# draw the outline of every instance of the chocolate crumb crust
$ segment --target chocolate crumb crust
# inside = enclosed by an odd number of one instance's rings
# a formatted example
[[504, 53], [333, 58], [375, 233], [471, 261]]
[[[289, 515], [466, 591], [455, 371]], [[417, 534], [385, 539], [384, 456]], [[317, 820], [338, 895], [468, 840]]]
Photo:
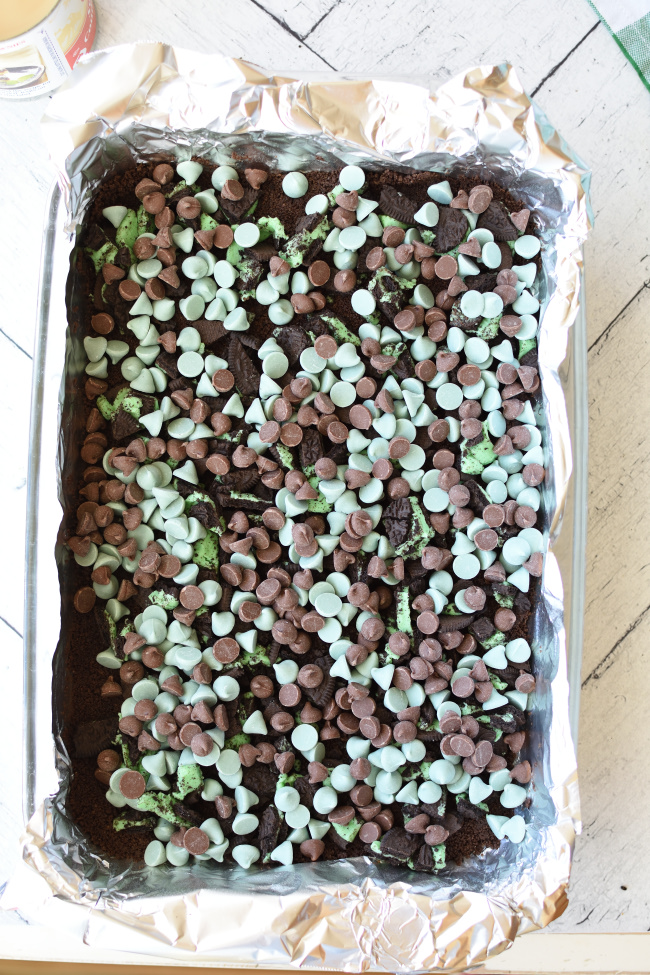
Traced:
[[[343, 172], [305, 172], [308, 192], [292, 199], [283, 188], [284, 175], [243, 164], [226, 180], [203, 159], [198, 174], [159, 163], [135, 166], [102, 182], [90, 206], [72, 259], [69, 326], [85, 343], [90, 366], [79, 380], [68, 378], [68, 395], [77, 400], [64, 470], [67, 504], [60, 535], [72, 554], [61, 576], [65, 639], [54, 663], [62, 685], [59, 711], [73, 772], [67, 809], [77, 826], [106, 857], [180, 864], [195, 856], [249, 866], [368, 855], [429, 872], [499, 845], [502, 834], [516, 841], [531, 768], [525, 760], [526, 696], [535, 691], [528, 642], [541, 571], [536, 490], [545, 475], [533, 429], [540, 399], [531, 286], [540, 260], [528, 213], [498, 185], [428, 173], [365, 172], [358, 191], [343, 184]], [[155, 605], [175, 628], [170, 641], [143, 612]], [[180, 535], [190, 524], [192, 552], [174, 555], [174, 519]], [[317, 358], [334, 377], [327, 392], [313, 387]], [[334, 232], [353, 228], [349, 247], [329, 246]], [[179, 692], [192, 681], [203, 690], [185, 705]], [[166, 465], [172, 476], [165, 485], [155, 480], [152, 464]], [[306, 215], [305, 203], [323, 194], [326, 206]], [[207, 252], [216, 260], [203, 265], [184, 262]], [[152, 759], [169, 753], [181, 758], [158, 767]], [[218, 289], [226, 305], [211, 316]], [[208, 356], [220, 361], [209, 375]]]

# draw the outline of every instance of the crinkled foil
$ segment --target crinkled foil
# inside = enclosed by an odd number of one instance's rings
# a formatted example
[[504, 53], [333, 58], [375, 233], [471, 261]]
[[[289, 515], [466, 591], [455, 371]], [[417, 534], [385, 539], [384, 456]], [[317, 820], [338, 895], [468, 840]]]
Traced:
[[[543, 309], [539, 356], [546, 411], [546, 439], [550, 460], [543, 501], [550, 548], [534, 624], [535, 670], [538, 682], [531, 713], [529, 755], [534, 771], [526, 839], [520, 846], [507, 842], [434, 877], [364, 858], [247, 872], [234, 867], [197, 864], [171, 871], [106, 860], [91, 848], [65, 814], [70, 762], [58, 736], [53, 749], [41, 696], [32, 765], [44, 773], [30, 780], [37, 793], [23, 841], [23, 864], [6, 892], [3, 905], [76, 934], [95, 950], [120, 948], [187, 963], [352, 971], [462, 971], [507, 948], [519, 934], [543, 927], [564, 911], [573, 843], [579, 820], [576, 762], [569, 726], [563, 581], [555, 553], [573, 466], [565, 396], [569, 328], [577, 315], [582, 267], [581, 247], [590, 225], [587, 170], [524, 92], [510, 65], [475, 67], [432, 93], [427, 86], [387, 80], [345, 80], [331, 74], [320, 81], [270, 75], [248, 62], [142, 43], [89, 55], [52, 101], [43, 128], [67, 206], [66, 229], [54, 244], [59, 265], [66, 265], [73, 234], [99, 181], [117, 168], [158, 155], [184, 159], [196, 154], [221, 163], [232, 159], [262, 159], [281, 170], [338, 168], [342, 164], [451, 172], [468, 170], [502, 183], [536, 213], [542, 235], [544, 270], [539, 286]], [[47, 532], [48, 549], [40, 552], [38, 592], [58, 595], [57, 567]], [[47, 675], [58, 635], [50, 617], [33, 650], [36, 663]], [[57, 442], [42, 441], [41, 457], [50, 462], [62, 454], [70, 406], [62, 400]], [[61, 783], [55, 797], [38, 791], [38, 782], [55, 782], [54, 767]], [[55, 310], [56, 335], [66, 332], [63, 301]], [[66, 368], [75, 369], [74, 341], [68, 334]], [[37, 617], [41, 609], [32, 592], [29, 603]], [[51, 370], [63, 376], [63, 355]], [[63, 295], [60, 278], [51, 295]]]

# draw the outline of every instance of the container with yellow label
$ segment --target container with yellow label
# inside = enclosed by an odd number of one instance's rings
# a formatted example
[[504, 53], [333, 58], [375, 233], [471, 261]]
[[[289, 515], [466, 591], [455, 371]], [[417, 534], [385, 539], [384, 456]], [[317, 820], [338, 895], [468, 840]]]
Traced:
[[71, 72], [78, 59], [91, 49], [95, 36], [96, 18], [93, 0], [0, 0], [0, 98], [28, 98], [56, 89]]

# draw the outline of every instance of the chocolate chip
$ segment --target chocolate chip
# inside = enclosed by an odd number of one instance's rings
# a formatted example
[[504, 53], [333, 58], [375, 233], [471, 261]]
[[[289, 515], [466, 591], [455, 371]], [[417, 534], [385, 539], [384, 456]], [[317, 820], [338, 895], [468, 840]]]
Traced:
[[216, 641], [212, 649], [213, 655], [219, 663], [232, 663], [237, 659], [240, 653], [240, 648], [238, 643], [232, 638], [226, 637]]
[[120, 792], [125, 798], [133, 800], [140, 798], [144, 794], [146, 787], [146, 782], [144, 776], [138, 771], [128, 770], [120, 778], [118, 787]]
[[301, 854], [313, 862], [319, 859], [323, 854], [325, 850], [325, 845], [321, 839], [309, 839], [301, 842], [299, 847]]

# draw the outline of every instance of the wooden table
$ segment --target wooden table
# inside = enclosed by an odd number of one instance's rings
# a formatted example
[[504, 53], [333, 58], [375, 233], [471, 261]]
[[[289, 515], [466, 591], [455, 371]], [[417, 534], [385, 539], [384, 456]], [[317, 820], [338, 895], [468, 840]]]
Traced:
[[[471, 0], [176, 0], [98, 0], [98, 48], [139, 39], [165, 39], [181, 46], [239, 56], [276, 68], [446, 79], [475, 63], [514, 62], [526, 87], [567, 140], [592, 167], [596, 225], [585, 249], [590, 379], [590, 497], [586, 619], [579, 754], [584, 825], [577, 847], [568, 911], [549, 932], [525, 938], [491, 968], [495, 971], [647, 971], [650, 948], [649, 922], [650, 885], [643, 817], [650, 801], [650, 780], [642, 773], [650, 738], [645, 715], [645, 665], [650, 660], [650, 558], [644, 528], [650, 525], [643, 506], [650, 469], [646, 442], [650, 408], [646, 369], [650, 364], [650, 226], [646, 206], [650, 173], [650, 99], [640, 80], [586, 2], [575, 0], [493, 0], [488, 5]], [[4, 194], [0, 361], [4, 367], [0, 391], [5, 470], [3, 514], [4, 559], [0, 597], [0, 680], [4, 689], [5, 728], [20, 725], [23, 539], [31, 371], [41, 233], [46, 193], [52, 178], [37, 124], [46, 106], [44, 98], [14, 104], [0, 100], [0, 167], [10, 191]], [[17, 917], [5, 917], [0, 934], [0, 955], [18, 957], [93, 960], [87, 952], [30, 932], [28, 950]], [[10, 872], [21, 822], [19, 771], [4, 772], [0, 804], [0, 882]], [[635, 751], [643, 756], [638, 766], [630, 764]]]

